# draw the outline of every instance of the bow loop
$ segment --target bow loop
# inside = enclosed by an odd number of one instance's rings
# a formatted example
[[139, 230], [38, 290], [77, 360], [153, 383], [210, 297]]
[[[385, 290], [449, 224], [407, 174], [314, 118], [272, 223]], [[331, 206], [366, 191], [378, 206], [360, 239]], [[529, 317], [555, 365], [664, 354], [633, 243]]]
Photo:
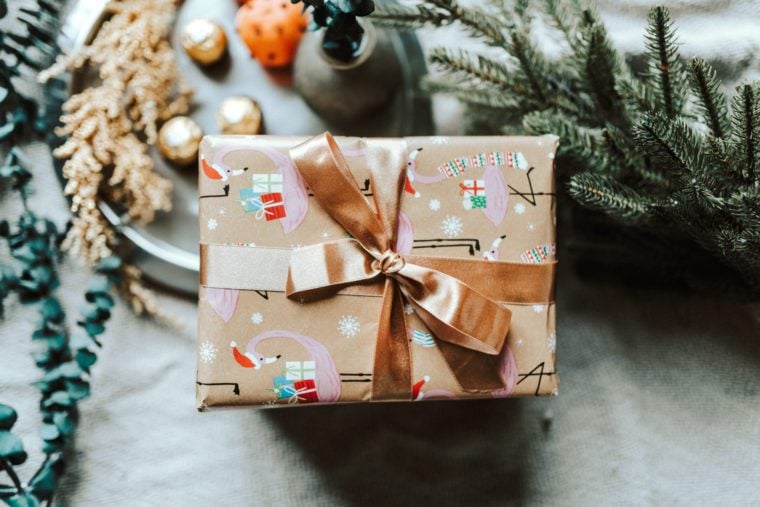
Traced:
[[288, 297], [301, 298], [332, 295], [343, 287], [385, 279], [376, 346], [372, 400], [411, 399], [411, 360], [403, 304], [405, 298], [436, 337], [443, 355], [464, 390], [484, 391], [502, 388], [504, 383], [492, 358], [501, 351], [509, 329], [511, 313], [506, 307], [490, 299], [455, 277], [432, 268], [415, 264], [413, 256], [404, 257], [391, 248], [395, 240], [401, 196], [406, 175], [406, 145], [404, 141], [382, 140], [368, 141], [366, 160], [370, 171], [375, 210], [361, 193], [345, 160], [332, 136], [327, 132], [291, 149], [291, 158], [323, 209], [355, 238], [328, 242], [294, 250], [291, 255], [286, 292]]

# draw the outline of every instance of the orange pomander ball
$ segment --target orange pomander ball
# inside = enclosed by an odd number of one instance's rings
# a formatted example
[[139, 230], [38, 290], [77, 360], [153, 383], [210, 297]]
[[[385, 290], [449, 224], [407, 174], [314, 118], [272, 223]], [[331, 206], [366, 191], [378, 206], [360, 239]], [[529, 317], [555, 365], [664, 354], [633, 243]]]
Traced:
[[280, 67], [288, 65], [293, 61], [300, 41], [307, 27], [308, 21], [299, 4], [293, 4], [288, 0], [249, 0], [246, 4], [242, 5], [236, 14], [236, 30], [254, 57], [265, 67]]

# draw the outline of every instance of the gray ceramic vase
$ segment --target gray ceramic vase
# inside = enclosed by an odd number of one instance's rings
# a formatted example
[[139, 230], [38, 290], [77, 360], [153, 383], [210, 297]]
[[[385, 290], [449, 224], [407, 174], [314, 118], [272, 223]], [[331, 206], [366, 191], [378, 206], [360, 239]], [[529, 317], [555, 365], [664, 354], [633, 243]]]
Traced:
[[402, 79], [401, 67], [390, 38], [384, 30], [377, 29], [369, 22], [360, 20], [365, 30], [364, 39], [355, 59], [347, 63], [333, 59], [325, 54], [321, 48], [322, 36], [321, 31], [307, 33], [301, 41], [294, 65], [294, 85], [309, 106], [328, 123], [337, 128], [346, 128], [366, 120], [375, 112], [380, 110], [391, 101], [394, 95], [399, 89]]

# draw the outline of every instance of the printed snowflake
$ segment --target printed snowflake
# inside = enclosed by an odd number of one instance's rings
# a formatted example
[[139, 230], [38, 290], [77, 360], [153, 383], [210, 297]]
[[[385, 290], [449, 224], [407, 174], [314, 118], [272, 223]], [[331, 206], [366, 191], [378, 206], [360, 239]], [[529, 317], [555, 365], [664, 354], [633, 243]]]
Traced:
[[256, 312], [252, 314], [250, 319], [251, 321], [254, 325], [258, 325], [263, 323], [264, 319], [263, 315], [259, 312]]
[[550, 350], [550, 351], [555, 352], [556, 350], [556, 333], [551, 333], [548, 338], [547, 341], [548, 346]]
[[532, 306], [533, 312], [539, 314], [543, 312], [544, 310], [544, 305], [536, 304]]
[[404, 310], [405, 314], [410, 315], [414, 313], [414, 309], [412, 305], [408, 303], [404, 306]]
[[207, 220], [207, 226], [209, 230], [213, 230], [217, 229], [218, 225], [217, 219], [211, 218]]
[[535, 225], [531, 223], [531, 224], [528, 225], [528, 230], [530, 231], [534, 231], [535, 229]]
[[514, 205], [514, 210], [518, 215], [522, 215], [525, 211], [525, 205], [522, 203], [518, 203]]
[[352, 315], [343, 315], [339, 320], [337, 328], [342, 335], [347, 338], [351, 338], [357, 335], [360, 330], [360, 326], [358, 318]]
[[219, 209], [218, 213], [220, 214], [218, 215], [225, 215], [226, 212], [224, 208], [220, 208], [222, 209]]
[[323, 230], [323, 232], [321, 234], [321, 238], [325, 240], [329, 238], [329, 232], [328, 234], [327, 230]]
[[217, 355], [217, 349], [212, 343], [206, 340], [200, 344], [199, 349], [199, 356], [202, 362], [207, 364], [211, 364], [215, 359]]
[[523, 343], [524, 345], [524, 340], [521, 338], [517, 340], [516, 344], [518, 347], [522, 347]]
[[430, 210], [434, 211], [438, 211], [440, 209], [441, 205], [440, 201], [437, 199], [431, 199], [429, 202], [429, 206]]
[[430, 136], [430, 141], [434, 144], [438, 145], [447, 144], [449, 141], [448, 137], [444, 136], [432, 136], [431, 138]]
[[446, 236], [450, 238], [453, 238], [459, 235], [463, 231], [463, 226], [461, 218], [454, 216], [449, 215], [442, 221], [441, 229]]
[[549, 152], [548, 155], [547, 155], [549, 159], [554, 159], [555, 157], [555, 153], [553, 152]]

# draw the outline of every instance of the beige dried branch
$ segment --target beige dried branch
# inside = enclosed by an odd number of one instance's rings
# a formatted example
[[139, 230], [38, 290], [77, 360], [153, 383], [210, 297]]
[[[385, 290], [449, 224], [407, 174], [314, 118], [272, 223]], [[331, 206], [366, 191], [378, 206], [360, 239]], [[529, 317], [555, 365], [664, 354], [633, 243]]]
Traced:
[[67, 137], [67, 141], [53, 152], [55, 156], [65, 160], [62, 173], [67, 181], [64, 192], [72, 197], [73, 224], [64, 245], [93, 263], [112, 253], [117, 235], [97, 207], [102, 197], [125, 207], [131, 219], [145, 222], [153, 220], [157, 211], [170, 210], [172, 183], [154, 172], [154, 163], [147, 153], [147, 145], [155, 142], [158, 122], [187, 111], [192, 92], [183, 81], [177, 69], [174, 52], [167, 41], [176, 12], [176, 2], [172, 0], [116, 0], [108, 5], [109, 19], [102, 26], [91, 44], [72, 54], [59, 57], [53, 66], [39, 75], [40, 82], [67, 71], [89, 67], [97, 70], [100, 82], [70, 97], [63, 106], [62, 126], [55, 133]]

